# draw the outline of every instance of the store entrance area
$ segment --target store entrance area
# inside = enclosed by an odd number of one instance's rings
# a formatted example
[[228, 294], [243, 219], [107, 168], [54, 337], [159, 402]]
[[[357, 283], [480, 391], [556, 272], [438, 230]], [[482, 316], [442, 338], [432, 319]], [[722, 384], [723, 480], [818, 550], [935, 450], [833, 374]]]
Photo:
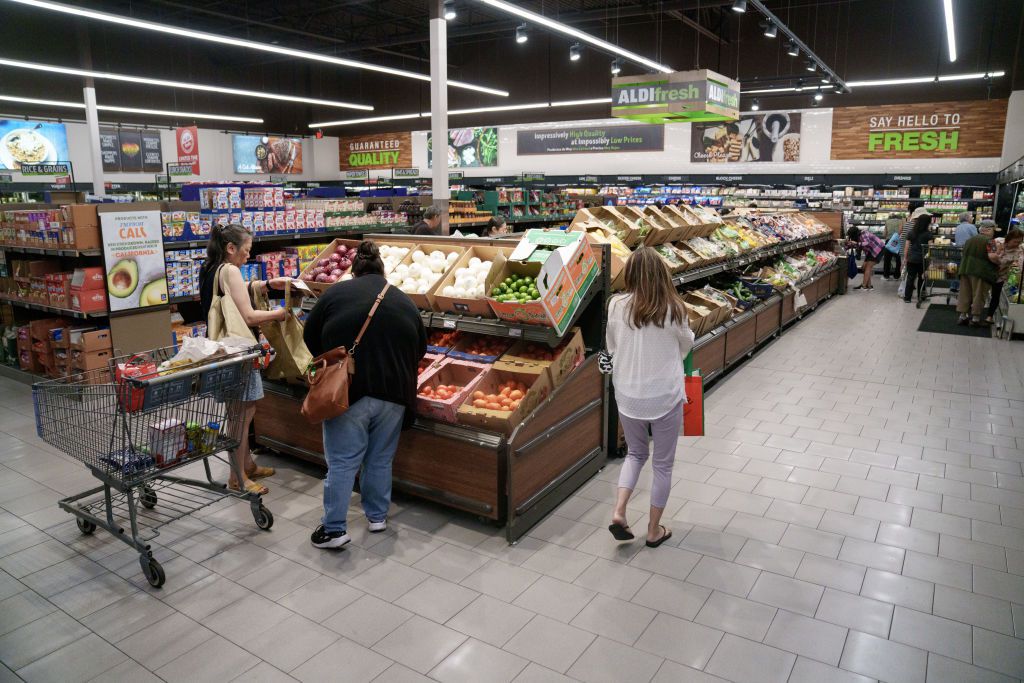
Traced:
[[[162, 528], [153, 549], [166, 569], [167, 583], [154, 590], [139, 571], [138, 552], [107, 534], [85, 535], [54, 501], [94, 484], [85, 467], [36, 439], [30, 388], [0, 378], [0, 680], [322, 681], [789, 681], [1007, 681], [1024, 677], [1024, 349], [1011, 342], [917, 331], [925, 312], [896, 298], [896, 283], [880, 281], [875, 289], [835, 297], [719, 381], [706, 398], [706, 437], [681, 439], [665, 521], [674, 536], [657, 550], [615, 542], [607, 530], [621, 460], [615, 460], [512, 546], [499, 528], [454, 510], [397, 495], [386, 533], [367, 534], [356, 498], [350, 513], [351, 544], [342, 552], [328, 554], [309, 545], [309, 532], [320, 520], [323, 471], [292, 458], [261, 456], [259, 462], [277, 467], [266, 501], [277, 519], [269, 533], [255, 528], [248, 503], [229, 498]], [[645, 529], [651, 480], [648, 468], [630, 505], [629, 524]]]

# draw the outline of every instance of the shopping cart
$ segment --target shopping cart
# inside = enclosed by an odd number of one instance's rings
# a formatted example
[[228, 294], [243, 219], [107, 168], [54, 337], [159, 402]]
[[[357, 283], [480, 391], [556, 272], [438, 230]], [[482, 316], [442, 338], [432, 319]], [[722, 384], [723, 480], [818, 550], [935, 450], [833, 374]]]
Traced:
[[[274, 523], [259, 494], [231, 490], [214, 479], [209, 460], [212, 456], [227, 462], [226, 452], [238, 446], [242, 404], [260, 348], [248, 348], [173, 367], [165, 374], [153, 373], [153, 366], [172, 359], [176, 349], [172, 347], [112, 360], [109, 368], [77, 374], [68, 379], [39, 382], [32, 387], [38, 437], [61, 451], [83, 462], [102, 485], [59, 501], [60, 507], [73, 515], [82, 534], [91, 534], [100, 526], [140, 552], [140, 565], [147, 580], [154, 588], [164, 585], [165, 573], [148, 545], [159, 533], [159, 528], [227, 497], [249, 501], [256, 526], [267, 531]], [[176, 470], [201, 463], [206, 479], [193, 479], [175, 475]], [[135, 378], [116, 369], [134, 365], [139, 371]], [[243, 481], [242, 473], [235, 471], [235, 481]]]
[[924, 300], [941, 295], [936, 293], [936, 288], [945, 289], [946, 305], [950, 304], [955, 290], [954, 285], [958, 283], [958, 271], [962, 254], [962, 247], [951, 245], [929, 245], [925, 257], [923, 277], [918, 292], [917, 307], [919, 308]]

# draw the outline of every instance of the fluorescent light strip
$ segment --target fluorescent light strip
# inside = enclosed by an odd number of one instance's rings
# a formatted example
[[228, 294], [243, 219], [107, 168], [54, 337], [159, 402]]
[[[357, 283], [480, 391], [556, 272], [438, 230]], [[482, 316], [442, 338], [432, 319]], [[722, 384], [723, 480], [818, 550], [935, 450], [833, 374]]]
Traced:
[[949, 56], [949, 62], [955, 62], [957, 58], [956, 44], [952, 0], [943, 0], [945, 22], [947, 37]]
[[[6, 0], [19, 4], [130, 27], [214, 43], [256, 50], [345, 67], [372, 71], [385, 74], [429, 82], [429, 75], [306, 51], [223, 36], [189, 29], [130, 18], [44, 0]], [[505, 97], [509, 95], [507, 91], [476, 85], [454, 80], [447, 80], [449, 86]]]
[[347, 108], [373, 112], [373, 106], [338, 101], [324, 100], [311, 98], [206, 85], [101, 72], [0, 58], [0, 66], [5, 66], [61, 74], [166, 87], [187, 89], [288, 102], [293, 102], [332, 107]]
[[[529, 109], [537, 109], [572, 106], [584, 106], [598, 104], [611, 104], [611, 98], [597, 98], [591, 99], [554, 102], [546, 103], [530, 103], [519, 105], [508, 105], [457, 110], [449, 110], [448, 115], [455, 115], [504, 111], [511, 111]], [[313, 129], [326, 127], [358, 124], [431, 117], [431, 112], [424, 112], [417, 114], [406, 114], [342, 120], [307, 124], [309, 128]]]
[[[123, 113], [147, 115], [172, 117], [186, 119], [203, 119], [253, 123], [263, 123], [263, 119], [259, 118], [244, 117], [215, 114], [204, 114], [196, 113], [122, 107], [97, 104], [97, 110]], [[86, 104], [66, 101], [58, 101], [0, 95], [0, 101], [6, 101], [27, 104], [85, 109]]]
[[[792, 92], [801, 92], [805, 90], [810, 90], [810, 86], [802, 86], [801, 88], [791, 87], [773, 88], [749, 90], [745, 90], [740, 94], [766, 94]], [[822, 85], [820, 89], [825, 90], [834, 88], [834, 85]]]
[[477, 0], [481, 3], [510, 14], [521, 17], [531, 23], [543, 26], [555, 31], [572, 37], [606, 51], [614, 53], [652, 70], [664, 73], [672, 73], [676, 70], [669, 67], [578, 30], [560, 22], [548, 18], [543, 15], [519, 7], [503, 0]]
[[996, 71], [985, 73], [975, 73], [955, 74], [939, 76], [916, 77], [862, 81], [848, 81], [847, 84], [850, 88], [857, 87], [867, 87], [901, 85], [922, 84], [927, 83], [983, 79], [987, 77], [996, 78], [1005, 76], [1005, 71]]

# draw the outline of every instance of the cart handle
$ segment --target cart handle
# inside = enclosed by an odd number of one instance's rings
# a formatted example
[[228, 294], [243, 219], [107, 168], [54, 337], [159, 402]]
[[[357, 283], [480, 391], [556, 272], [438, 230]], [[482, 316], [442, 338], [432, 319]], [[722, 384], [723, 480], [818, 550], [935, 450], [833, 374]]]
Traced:
[[150, 386], [173, 380], [179, 379], [184, 376], [195, 375], [209, 370], [222, 368], [227, 366], [257, 359], [262, 355], [261, 352], [255, 351], [238, 356], [235, 356], [211, 363], [196, 367], [182, 370], [165, 375], [158, 376], [148, 379], [128, 378], [124, 380], [140, 387]]

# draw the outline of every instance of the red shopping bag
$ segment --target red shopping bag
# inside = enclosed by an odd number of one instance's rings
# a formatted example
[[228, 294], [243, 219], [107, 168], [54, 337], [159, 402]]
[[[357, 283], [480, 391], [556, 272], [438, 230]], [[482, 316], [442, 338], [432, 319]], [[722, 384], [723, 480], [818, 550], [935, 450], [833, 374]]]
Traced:
[[145, 389], [133, 385], [125, 379], [147, 379], [157, 376], [157, 364], [150, 358], [143, 355], [134, 355], [125, 363], [118, 363], [115, 369], [115, 381], [118, 386], [118, 399], [123, 410], [127, 412], [135, 412], [142, 409], [145, 396]]
[[683, 436], [704, 436], [703, 384], [702, 376], [696, 375], [685, 377], [685, 391], [688, 402], [684, 405]]

